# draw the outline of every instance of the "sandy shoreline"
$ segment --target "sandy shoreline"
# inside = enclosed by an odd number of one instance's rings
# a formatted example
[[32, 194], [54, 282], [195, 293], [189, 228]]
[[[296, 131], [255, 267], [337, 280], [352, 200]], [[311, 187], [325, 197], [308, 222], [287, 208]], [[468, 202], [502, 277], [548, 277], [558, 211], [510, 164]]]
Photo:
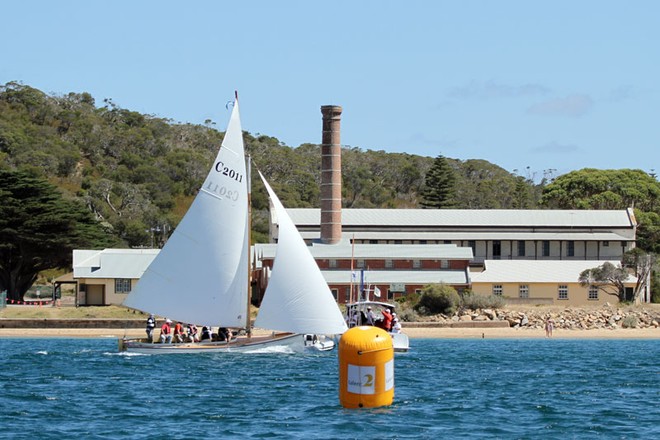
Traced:
[[[524, 339], [545, 338], [545, 330], [537, 329], [491, 328], [409, 328], [403, 330], [411, 339], [424, 338], [443, 338], [447, 339], [460, 338], [476, 339], [480, 338], [499, 339]], [[144, 329], [104, 329], [100, 328], [88, 329], [70, 329], [64, 328], [38, 329], [0, 328], [0, 338], [119, 338], [124, 336], [131, 337], [145, 337]], [[660, 339], [660, 329], [654, 328], [647, 328], [643, 329], [619, 329], [567, 330], [559, 329], [554, 331], [553, 338], [558, 339]], [[255, 334], [263, 334], [264, 332], [255, 331]]]

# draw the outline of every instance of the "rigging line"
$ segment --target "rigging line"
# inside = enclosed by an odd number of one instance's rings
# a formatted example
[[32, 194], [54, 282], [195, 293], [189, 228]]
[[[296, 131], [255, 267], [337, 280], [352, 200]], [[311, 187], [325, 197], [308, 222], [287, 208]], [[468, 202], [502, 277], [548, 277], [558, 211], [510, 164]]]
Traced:
[[239, 157], [239, 154], [234, 150], [229, 147], [222, 145], [221, 148], [222, 149], [230, 152], [236, 156]]
[[223, 200], [223, 197], [220, 196], [204, 188], [200, 188], [200, 192], [202, 192], [213, 197], [218, 199], [219, 200]]

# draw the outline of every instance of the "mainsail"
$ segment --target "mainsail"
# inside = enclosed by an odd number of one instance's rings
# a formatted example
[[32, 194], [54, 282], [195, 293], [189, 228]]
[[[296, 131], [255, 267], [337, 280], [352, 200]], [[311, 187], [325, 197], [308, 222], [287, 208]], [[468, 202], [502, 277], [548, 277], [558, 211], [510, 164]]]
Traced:
[[256, 327], [273, 330], [297, 333], [340, 334], [347, 330], [346, 324], [328, 286], [318, 266], [295, 226], [283, 206], [263, 175], [259, 173], [267, 190], [278, 220], [279, 232], [273, 268], [255, 323]]
[[190, 208], [165, 245], [124, 302], [126, 306], [184, 322], [218, 325], [229, 327], [245, 327], [247, 322], [248, 268], [248, 185], [244, 149], [238, 103], [236, 99], [222, 145], [211, 169]]

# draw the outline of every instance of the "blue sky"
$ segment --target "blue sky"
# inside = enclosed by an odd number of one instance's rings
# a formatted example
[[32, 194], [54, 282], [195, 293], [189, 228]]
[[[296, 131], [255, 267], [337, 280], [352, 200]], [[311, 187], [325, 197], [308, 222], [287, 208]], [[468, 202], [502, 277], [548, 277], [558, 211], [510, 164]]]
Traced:
[[660, 1], [634, 1], [361, 1], [357, 0], [309, 1], [139, 1], [5, 0], [1, 2], [0, 51], [0, 84], [16, 80], [49, 93], [90, 92], [100, 106], [107, 97], [120, 107], [183, 122], [201, 123], [210, 118], [223, 131], [229, 114], [224, 104], [239, 90], [243, 126], [248, 132], [273, 136], [289, 146], [321, 142], [321, 105], [334, 104], [343, 106], [341, 143], [354, 147], [461, 159], [485, 159], [510, 171], [539, 178], [547, 170], [556, 175], [587, 167], [606, 169], [633, 168], [659, 172], [660, 44]]

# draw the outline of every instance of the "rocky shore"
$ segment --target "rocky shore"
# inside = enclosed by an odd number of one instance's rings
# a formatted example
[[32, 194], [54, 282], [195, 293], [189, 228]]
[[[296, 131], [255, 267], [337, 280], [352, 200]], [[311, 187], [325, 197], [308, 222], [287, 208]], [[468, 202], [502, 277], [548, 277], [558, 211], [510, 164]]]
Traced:
[[[545, 319], [553, 319], [556, 338], [643, 338], [660, 339], [660, 304], [648, 304], [640, 307], [611, 305], [575, 308], [568, 308], [556, 306], [519, 306], [501, 309], [463, 310], [451, 316], [439, 315], [418, 318], [415, 322], [403, 321], [404, 332], [412, 338], [545, 338]], [[124, 337], [141, 337], [144, 333], [144, 319], [64, 319], [42, 318], [0, 318], [0, 337]]]
[[508, 323], [508, 327], [520, 329], [544, 329], [546, 319], [552, 319], [555, 329], [579, 330], [631, 328], [646, 329], [657, 329], [660, 325], [660, 309], [653, 307], [644, 308], [630, 307], [620, 307], [607, 305], [597, 308], [570, 308], [546, 307], [519, 309], [498, 309], [466, 310], [460, 311], [452, 316], [440, 314], [420, 319], [420, 326], [426, 325], [445, 326], [449, 327], [466, 326], [477, 327], [479, 323], [483, 323], [485, 327], [497, 323]]

